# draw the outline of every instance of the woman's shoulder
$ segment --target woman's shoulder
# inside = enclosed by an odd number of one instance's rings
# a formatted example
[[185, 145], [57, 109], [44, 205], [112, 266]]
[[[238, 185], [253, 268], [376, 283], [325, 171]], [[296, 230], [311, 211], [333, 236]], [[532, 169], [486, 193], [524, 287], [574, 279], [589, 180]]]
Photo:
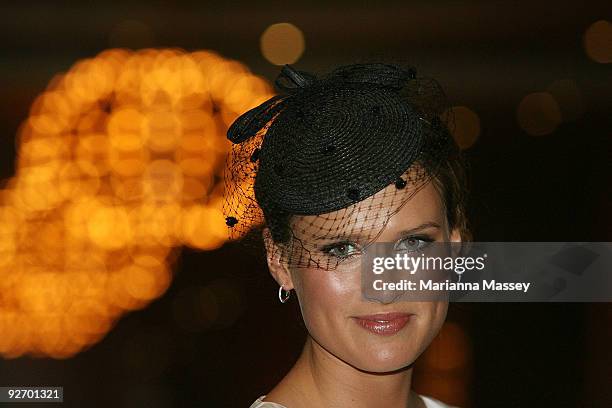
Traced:
[[286, 407], [277, 403], [265, 401], [262, 400], [267, 396], [263, 395], [253, 402], [249, 408], [286, 408]]
[[419, 395], [423, 400], [424, 401], [427, 408], [459, 408], [457, 407], [448, 405], [448, 404], [443, 403], [443, 402], [431, 397], [423, 395]]
[[[253, 402], [249, 408], [286, 408], [286, 407], [277, 403], [264, 401], [263, 400], [267, 395], [263, 395]], [[422, 395], [419, 395], [423, 400], [425, 402], [426, 408], [458, 408], [453, 406], [448, 405], [434, 398]]]

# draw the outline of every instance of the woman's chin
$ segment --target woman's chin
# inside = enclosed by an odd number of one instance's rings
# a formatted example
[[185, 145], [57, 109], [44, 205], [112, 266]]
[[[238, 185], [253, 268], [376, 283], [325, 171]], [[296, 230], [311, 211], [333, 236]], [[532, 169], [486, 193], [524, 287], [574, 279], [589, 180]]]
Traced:
[[355, 367], [362, 371], [377, 373], [388, 373], [404, 369], [410, 366], [415, 360], [414, 356], [406, 354], [405, 350], [401, 353], [392, 353], [382, 350], [380, 350], [376, 353], [360, 356], [359, 361], [355, 361], [356, 364], [351, 364]]

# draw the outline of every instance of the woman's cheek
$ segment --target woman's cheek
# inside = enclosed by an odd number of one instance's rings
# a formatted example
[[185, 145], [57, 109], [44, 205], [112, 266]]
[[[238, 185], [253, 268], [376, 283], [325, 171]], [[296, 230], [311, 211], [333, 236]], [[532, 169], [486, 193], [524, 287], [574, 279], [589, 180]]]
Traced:
[[303, 269], [298, 280], [299, 284], [295, 286], [300, 300], [300, 305], [304, 319], [307, 325], [315, 323], [312, 319], [329, 322], [339, 318], [346, 318], [346, 309], [354, 300], [355, 290], [359, 291], [359, 285], [356, 289], [354, 282], [350, 280], [345, 279], [339, 271], [326, 271], [318, 269]]
[[433, 302], [429, 304], [430, 308], [430, 314], [429, 319], [424, 335], [423, 344], [420, 346], [424, 349], [427, 348], [433, 339], [437, 336], [443, 325], [446, 319], [448, 307], [448, 302]]
[[446, 302], [436, 302], [435, 304], [436, 308], [435, 312], [436, 320], [436, 326], [434, 330], [436, 335], [441, 328], [444, 323], [446, 319], [448, 308], [448, 303]]

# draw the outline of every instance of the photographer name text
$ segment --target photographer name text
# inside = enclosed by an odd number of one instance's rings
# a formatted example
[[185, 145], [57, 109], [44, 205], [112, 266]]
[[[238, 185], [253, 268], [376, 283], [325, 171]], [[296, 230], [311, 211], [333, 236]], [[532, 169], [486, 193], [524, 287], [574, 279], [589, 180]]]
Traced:
[[373, 288], [378, 291], [477, 291], [481, 290], [486, 291], [522, 291], [526, 294], [531, 284], [530, 282], [500, 282], [493, 280], [483, 280], [480, 282], [455, 282], [448, 280], [444, 281], [424, 280], [420, 280], [417, 282], [404, 279], [396, 282], [388, 282], [378, 279], [373, 282]]

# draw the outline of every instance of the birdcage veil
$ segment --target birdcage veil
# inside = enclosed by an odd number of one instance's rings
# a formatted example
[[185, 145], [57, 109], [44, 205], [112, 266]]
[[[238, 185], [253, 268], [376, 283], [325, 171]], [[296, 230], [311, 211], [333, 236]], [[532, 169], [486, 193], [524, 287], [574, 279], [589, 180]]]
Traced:
[[380, 63], [361, 63], [340, 66], [327, 74], [319, 76], [284, 65], [275, 82], [279, 94], [243, 114], [230, 126], [227, 135], [232, 144], [225, 171], [225, 198], [223, 209], [230, 238], [242, 243], [247, 248], [257, 248], [255, 241], [263, 235], [266, 252], [292, 267], [312, 267], [333, 270], [348, 257], [329, 248], [350, 239], [364, 248], [375, 240], [393, 214], [436, 175], [445, 158], [458, 149], [450, 134], [453, 123], [446, 98], [439, 84], [433, 79], [418, 77], [414, 68], [396, 64]]

